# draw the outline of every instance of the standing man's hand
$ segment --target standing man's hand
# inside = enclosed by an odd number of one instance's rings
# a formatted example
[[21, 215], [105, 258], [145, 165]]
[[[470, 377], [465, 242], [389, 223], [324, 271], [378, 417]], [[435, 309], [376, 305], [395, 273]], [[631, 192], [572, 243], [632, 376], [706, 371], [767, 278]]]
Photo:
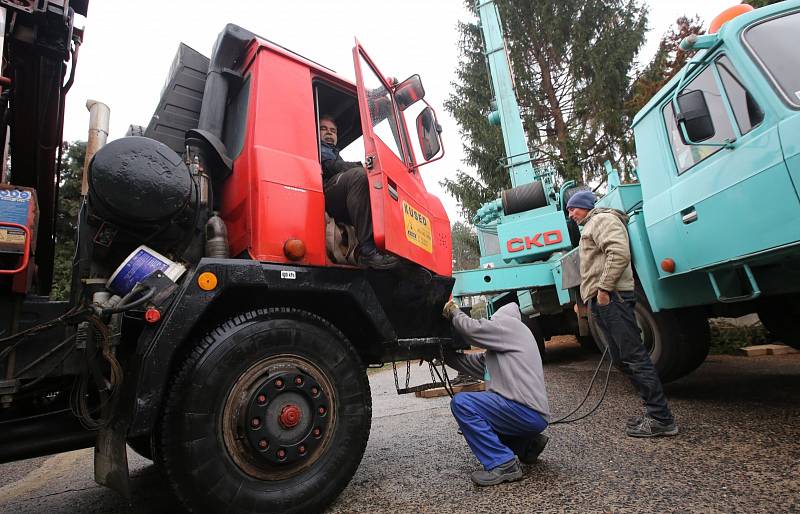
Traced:
[[445, 305], [442, 312], [443, 317], [449, 320], [453, 317], [456, 311], [460, 310], [460, 308], [453, 300], [449, 300]]
[[607, 306], [610, 302], [610, 296], [609, 292], [601, 289], [602, 290], [598, 290], [597, 297], [597, 301], [598, 305]]

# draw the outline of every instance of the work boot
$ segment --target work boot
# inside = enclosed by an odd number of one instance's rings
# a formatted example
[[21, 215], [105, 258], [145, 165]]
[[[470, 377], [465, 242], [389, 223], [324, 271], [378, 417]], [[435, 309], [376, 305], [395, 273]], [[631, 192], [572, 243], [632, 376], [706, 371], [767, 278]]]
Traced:
[[522, 470], [518, 458], [514, 457], [513, 459], [494, 468], [488, 471], [482, 470], [475, 471], [471, 474], [471, 478], [474, 483], [479, 486], [490, 486], [499, 484], [505, 482], [509, 482], [516, 481], [522, 478]]
[[359, 253], [357, 260], [358, 264], [363, 267], [367, 267], [378, 270], [387, 270], [396, 267], [399, 261], [396, 257], [376, 250], [370, 253]]
[[645, 416], [632, 416], [626, 419], [626, 428], [631, 429], [629, 428], [634, 428], [641, 424], [644, 417]]
[[628, 436], [645, 438], [648, 437], [673, 436], [678, 434], [678, 428], [674, 421], [668, 423], [664, 423], [645, 415], [638, 426], [627, 428], [626, 432]]
[[538, 457], [542, 453], [550, 438], [544, 434], [538, 434], [531, 438], [523, 452], [519, 457], [519, 459], [522, 463], [529, 464], [534, 464]]

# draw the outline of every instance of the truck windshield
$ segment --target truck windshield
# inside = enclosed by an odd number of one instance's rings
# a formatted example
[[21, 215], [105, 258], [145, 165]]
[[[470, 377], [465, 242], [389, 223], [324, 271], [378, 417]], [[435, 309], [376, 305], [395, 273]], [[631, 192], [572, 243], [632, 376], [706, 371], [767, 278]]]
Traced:
[[760, 64], [765, 70], [785, 99], [794, 107], [800, 107], [800, 53], [792, 42], [796, 41], [797, 35], [800, 31], [800, 12], [796, 12], [771, 19], [747, 29], [744, 35], [744, 39]]

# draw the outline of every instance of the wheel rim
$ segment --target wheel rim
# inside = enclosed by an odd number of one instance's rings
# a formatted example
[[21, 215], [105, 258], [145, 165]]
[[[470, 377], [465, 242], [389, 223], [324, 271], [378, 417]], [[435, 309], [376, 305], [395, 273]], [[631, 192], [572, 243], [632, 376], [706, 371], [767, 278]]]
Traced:
[[226, 449], [233, 462], [245, 473], [260, 480], [282, 480], [303, 472], [323, 456], [331, 442], [333, 430], [336, 423], [336, 393], [327, 375], [313, 363], [296, 355], [278, 355], [259, 361], [242, 374], [230, 390], [224, 405], [221, 427]]

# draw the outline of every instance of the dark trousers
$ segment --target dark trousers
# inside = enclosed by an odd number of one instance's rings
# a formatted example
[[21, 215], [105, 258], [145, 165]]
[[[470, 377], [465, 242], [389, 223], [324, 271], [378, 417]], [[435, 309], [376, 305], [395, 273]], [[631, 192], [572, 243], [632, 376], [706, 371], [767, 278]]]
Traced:
[[645, 405], [647, 415], [661, 422], [671, 423], [674, 419], [666, 400], [660, 380], [641, 338], [641, 334], [634, 315], [635, 297], [634, 292], [610, 292], [611, 302], [604, 306], [598, 304], [596, 298], [589, 300], [592, 314], [608, 345], [608, 350], [615, 366], [627, 376], [636, 388]]
[[338, 222], [353, 225], [362, 251], [375, 248], [374, 242], [368, 178], [364, 167], [355, 167], [337, 174], [327, 180], [324, 184], [325, 206], [327, 212]]

